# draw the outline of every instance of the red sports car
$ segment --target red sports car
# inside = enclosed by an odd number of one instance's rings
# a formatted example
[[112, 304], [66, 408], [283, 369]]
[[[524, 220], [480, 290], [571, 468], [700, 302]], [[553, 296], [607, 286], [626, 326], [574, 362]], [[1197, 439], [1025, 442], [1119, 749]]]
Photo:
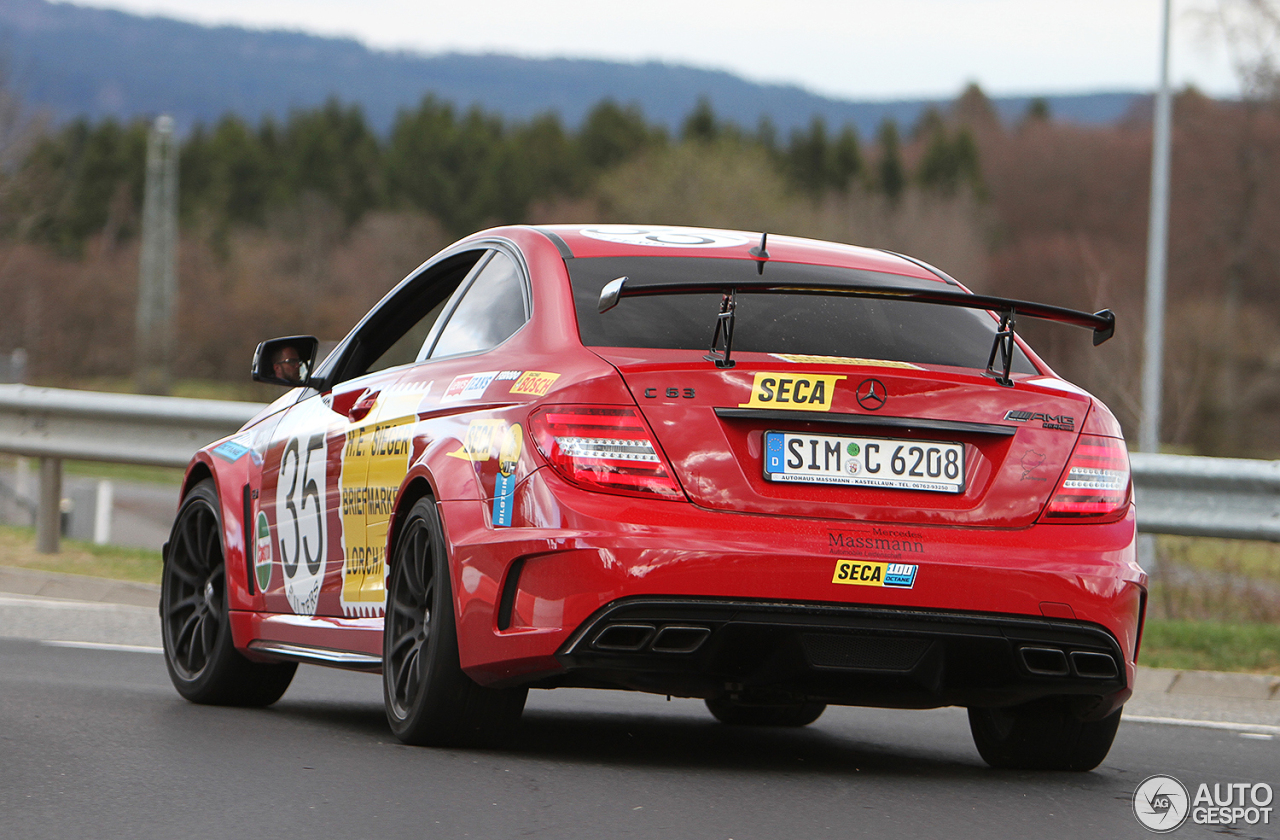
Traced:
[[917, 708], [965, 705], [979, 753], [992, 766], [1090, 770], [1104, 759], [1133, 686], [1147, 582], [1135, 559], [1135, 523], [1127, 452], [1118, 421], [1100, 401], [1054, 374], [1014, 332], [1016, 318], [1045, 318], [1093, 330], [1095, 345], [1113, 333], [1114, 316], [973, 294], [940, 270], [898, 253], [788, 237], [713, 229], [604, 226], [504, 227], [474, 234], [431, 258], [391, 291], [317, 367], [317, 339], [301, 335], [263, 342], [254, 358], [253, 378], [294, 387], [235, 435], [200, 450], [187, 470], [181, 506], [165, 554], [162, 617], [166, 661], [177, 691], [194, 702], [265, 706], [283, 695], [300, 661], [381, 673], [390, 728], [412, 744], [493, 742], [516, 726], [529, 688], [602, 687], [701, 698], [725, 724], [805, 726], [829, 704]]

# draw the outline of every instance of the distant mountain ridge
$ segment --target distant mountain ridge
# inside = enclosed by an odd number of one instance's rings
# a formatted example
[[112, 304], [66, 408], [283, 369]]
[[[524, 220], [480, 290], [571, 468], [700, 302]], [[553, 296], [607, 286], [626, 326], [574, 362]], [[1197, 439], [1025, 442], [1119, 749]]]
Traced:
[[[416, 106], [427, 93], [464, 109], [474, 104], [515, 120], [554, 110], [568, 126], [576, 126], [591, 107], [604, 98], [639, 105], [648, 120], [676, 129], [702, 96], [709, 98], [717, 115], [751, 129], [767, 114], [782, 136], [819, 115], [833, 128], [851, 122], [866, 139], [889, 117], [908, 128], [930, 106], [945, 106], [947, 100], [847, 101], [821, 96], [796, 86], [754, 83], [727, 72], [654, 62], [635, 64], [579, 59], [532, 59], [503, 55], [448, 54], [430, 55], [372, 50], [352, 39], [321, 37], [295, 32], [204, 26], [167, 19], [37, 0], [4, 0], [0, 5], [0, 50], [6, 59], [12, 84], [31, 106], [48, 108], [56, 119], [146, 116], [164, 112], [174, 115], [180, 127], [212, 122], [229, 111], [253, 122], [267, 114], [283, 118], [293, 109], [315, 107], [330, 97], [361, 105], [373, 129], [386, 133], [400, 108]], [[1144, 95], [1130, 91], [1047, 96], [1053, 117], [1090, 125], [1116, 122]], [[1004, 119], [1014, 121], [1025, 111], [1031, 97], [997, 97], [992, 99]]]

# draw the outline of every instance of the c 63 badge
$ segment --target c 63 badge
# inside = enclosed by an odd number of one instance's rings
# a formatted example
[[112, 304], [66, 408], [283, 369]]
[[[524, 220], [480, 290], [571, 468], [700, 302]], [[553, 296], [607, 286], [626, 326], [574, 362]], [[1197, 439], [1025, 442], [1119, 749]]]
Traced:
[[859, 560], [839, 560], [836, 565], [831, 583], [841, 584], [912, 589], [919, 567], [913, 564], [872, 562]]

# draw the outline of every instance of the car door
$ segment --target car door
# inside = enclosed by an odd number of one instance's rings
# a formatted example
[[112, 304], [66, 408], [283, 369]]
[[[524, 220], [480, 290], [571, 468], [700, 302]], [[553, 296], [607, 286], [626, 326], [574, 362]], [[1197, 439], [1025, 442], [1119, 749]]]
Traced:
[[260, 504], [271, 539], [271, 572], [262, 588], [267, 611], [301, 615], [371, 616], [380, 614], [385, 604], [385, 559], [380, 548], [370, 545], [365, 529], [369, 512], [388, 509], [390, 502], [368, 491], [369, 469], [385, 470], [385, 459], [393, 450], [404, 456], [404, 443], [394, 441], [379, 425], [380, 410], [389, 389], [432, 341], [457, 292], [485, 253], [479, 250], [453, 255], [413, 275], [371, 311], [318, 369], [316, 377], [328, 383], [324, 390], [312, 390], [285, 412], [273, 433], [264, 458]]
[[[471, 450], [490, 450], [488, 438], [499, 436], [491, 443], [498, 445], [507, 427], [495, 418], [477, 418], [474, 409], [484, 405], [487, 392], [509, 389], [520, 372], [487, 369], [496, 363], [488, 352], [510, 338], [530, 318], [529, 294], [524, 273], [513, 257], [500, 250], [490, 250], [458, 293], [437, 336], [424, 346], [418, 363], [398, 371], [397, 379], [386, 386], [376, 408], [376, 417], [355, 440], [368, 464], [362, 496], [370, 501], [365, 508], [365, 543], [361, 551], [378, 558], [378, 573], [384, 571], [388, 528], [394, 502], [415, 453], [414, 441], [425, 435], [435, 439], [455, 438], [465, 442], [454, 455], [475, 470], [479, 466]], [[439, 488], [446, 497], [462, 488], [452, 486]], [[487, 435], [483, 448], [473, 442]], [[385, 600], [385, 593], [378, 588], [377, 595]]]

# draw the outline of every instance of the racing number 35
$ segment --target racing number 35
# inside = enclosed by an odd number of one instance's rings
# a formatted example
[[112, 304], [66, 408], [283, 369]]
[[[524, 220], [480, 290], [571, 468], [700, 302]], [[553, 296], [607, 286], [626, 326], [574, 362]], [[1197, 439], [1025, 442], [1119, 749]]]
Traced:
[[287, 581], [298, 576], [300, 559], [306, 558], [306, 577], [313, 578], [320, 572], [325, 550], [324, 506], [321, 495], [325, 480], [325, 438], [323, 434], [315, 434], [306, 439], [303, 453], [303, 438], [290, 438], [282, 455], [277, 497], [278, 532], [282, 566]]

